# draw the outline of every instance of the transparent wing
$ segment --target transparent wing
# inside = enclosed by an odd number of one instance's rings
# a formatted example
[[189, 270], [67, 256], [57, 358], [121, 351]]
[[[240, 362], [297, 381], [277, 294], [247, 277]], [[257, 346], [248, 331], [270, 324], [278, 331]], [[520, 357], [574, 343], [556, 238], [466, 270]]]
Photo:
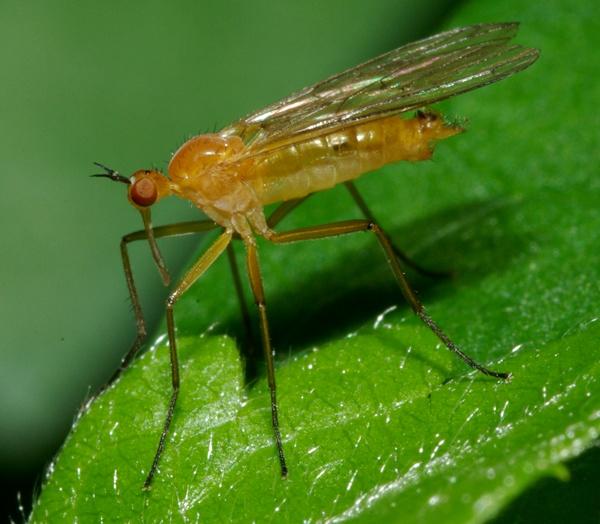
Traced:
[[302, 90], [276, 103], [249, 115], [221, 131], [224, 136], [239, 135], [248, 146], [248, 154], [252, 155], [287, 144], [308, 139], [341, 128], [419, 108], [497, 81], [526, 68], [536, 60], [539, 54], [538, 50], [509, 43], [518, 31], [518, 23], [477, 24], [448, 31], [403, 46]]

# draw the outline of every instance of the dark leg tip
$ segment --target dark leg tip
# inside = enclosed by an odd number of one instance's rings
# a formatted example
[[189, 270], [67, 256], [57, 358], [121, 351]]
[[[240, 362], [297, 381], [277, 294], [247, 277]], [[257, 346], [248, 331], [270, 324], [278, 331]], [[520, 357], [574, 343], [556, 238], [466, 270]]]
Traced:
[[281, 469], [281, 476], [283, 480], [287, 479], [288, 475], [288, 470], [286, 466], [283, 466]]

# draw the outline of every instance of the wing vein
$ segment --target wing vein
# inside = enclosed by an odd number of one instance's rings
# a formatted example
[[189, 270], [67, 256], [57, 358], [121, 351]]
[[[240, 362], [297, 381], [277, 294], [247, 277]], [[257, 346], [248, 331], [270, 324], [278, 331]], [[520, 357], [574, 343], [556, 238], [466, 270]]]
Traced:
[[248, 147], [245, 157], [253, 156], [329, 133], [349, 125], [354, 125], [420, 108], [500, 80], [526, 68], [536, 60], [539, 54], [537, 50], [510, 43], [518, 31], [518, 22], [496, 24], [481, 24], [451, 30], [403, 46], [321, 81], [263, 109], [249, 115], [221, 131], [224, 136], [239, 135]]

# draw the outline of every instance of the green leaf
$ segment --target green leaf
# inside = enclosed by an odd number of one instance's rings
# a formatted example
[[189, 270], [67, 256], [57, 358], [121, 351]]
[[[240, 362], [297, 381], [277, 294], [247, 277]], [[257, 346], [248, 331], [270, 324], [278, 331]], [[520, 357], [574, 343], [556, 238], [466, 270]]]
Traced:
[[[481, 519], [537, 477], [556, 468], [556, 464], [582, 451], [597, 434], [600, 414], [592, 394], [598, 386], [599, 363], [590, 363], [589, 351], [600, 335], [600, 323], [543, 347], [521, 347], [501, 362], [516, 375], [509, 385], [472, 375], [443, 385], [454, 363], [425, 328], [404, 325], [393, 314], [352, 336], [294, 356], [278, 369], [284, 435], [291, 471], [288, 480], [280, 480], [269, 425], [268, 394], [264, 378], [246, 392], [237, 349], [228, 337], [180, 338], [183, 385], [173, 433], [153, 487], [149, 494], [141, 490], [144, 475], [152, 459], [169, 394], [168, 357], [163, 345], [149, 352], [121, 381], [90, 408], [65, 446], [38, 510], [41, 521], [72, 521], [78, 516], [95, 515], [118, 521], [132, 521], [141, 514], [151, 523], [167, 516], [206, 521], [266, 521], [278, 511], [292, 521], [297, 514], [306, 519], [358, 516], [391, 519], [403, 507], [419, 508], [401, 521], [418, 521], [441, 517], [455, 521]], [[549, 367], [547, 359], [560, 354], [560, 366]]]
[[[393, 165], [360, 181], [360, 189], [393, 238], [419, 261], [432, 267], [456, 269], [458, 277], [444, 282], [412, 278], [431, 314], [469, 354], [496, 369], [512, 371], [515, 379], [506, 384], [475, 374], [444, 349], [403, 303], [378, 247], [369, 235], [284, 246], [260, 245], [274, 344], [279, 353], [277, 372], [282, 432], [290, 470], [289, 479], [281, 480], [271, 433], [268, 391], [263, 369], [250, 384], [234, 336], [241, 332], [226, 261], [220, 261], [175, 309], [183, 383], [171, 434], [151, 492], [140, 489], [155, 451], [170, 393], [168, 350], [160, 341], [81, 416], [51, 469], [31, 520], [35, 522], [135, 521], [216, 522], [240, 521], [485, 522], [544, 475], [568, 480], [566, 462], [597, 443], [600, 427], [599, 340], [600, 222], [597, 137], [599, 92], [592, 60], [600, 43], [589, 12], [591, 1], [565, 5], [556, 0], [537, 5], [515, 0], [501, 3], [470, 3], [449, 25], [518, 18], [523, 23], [518, 41], [543, 49], [539, 63], [517, 77], [445, 103], [446, 113], [471, 117], [470, 132], [439, 145], [433, 163]], [[286, 228], [357, 216], [347, 195], [339, 188], [315, 197], [284, 224]]]

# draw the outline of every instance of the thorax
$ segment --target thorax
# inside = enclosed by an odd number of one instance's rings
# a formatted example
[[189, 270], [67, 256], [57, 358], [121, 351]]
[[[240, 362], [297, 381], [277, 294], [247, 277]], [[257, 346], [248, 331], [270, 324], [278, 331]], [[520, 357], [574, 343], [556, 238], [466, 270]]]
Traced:
[[[244, 174], [246, 167], [244, 163], [236, 161], [245, 149], [245, 145], [239, 137], [225, 137], [215, 134], [205, 134], [194, 137], [181, 146], [171, 159], [168, 170], [175, 194], [190, 201], [221, 226], [234, 230], [244, 236], [250, 236], [251, 232], [247, 218], [262, 214], [262, 206], [252, 186], [245, 181]], [[256, 228], [263, 228], [262, 222], [259, 216], [252, 225]]]

